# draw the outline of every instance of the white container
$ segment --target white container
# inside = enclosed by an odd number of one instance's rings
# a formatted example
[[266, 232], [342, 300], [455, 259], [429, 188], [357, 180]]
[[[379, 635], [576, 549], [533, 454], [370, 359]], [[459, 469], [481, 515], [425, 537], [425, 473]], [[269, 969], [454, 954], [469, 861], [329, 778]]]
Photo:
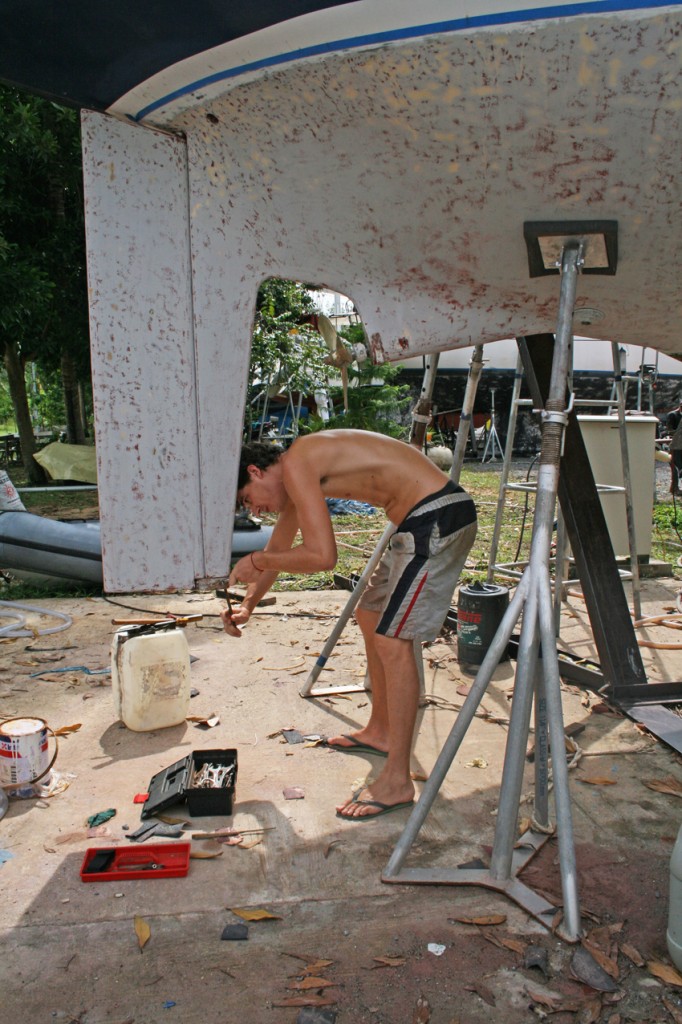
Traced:
[[[653, 502], [654, 491], [656, 418], [646, 414], [627, 414], [626, 419], [626, 432], [630, 478], [632, 491], [636, 548], [638, 556], [648, 559], [651, 553]], [[577, 415], [596, 485], [624, 486], [619, 420], [617, 416], [599, 415]], [[625, 492], [601, 491], [599, 496], [616, 558], [628, 558], [630, 553]]]
[[667, 934], [667, 944], [670, 957], [677, 968], [682, 972], [682, 827], [681, 825], [671, 858], [670, 869], [669, 918]]
[[115, 634], [112, 650], [112, 684], [115, 713], [130, 730], [143, 732], [178, 725], [184, 721], [188, 712], [190, 696], [190, 654], [184, 630], [178, 628], [130, 637], [125, 629]]

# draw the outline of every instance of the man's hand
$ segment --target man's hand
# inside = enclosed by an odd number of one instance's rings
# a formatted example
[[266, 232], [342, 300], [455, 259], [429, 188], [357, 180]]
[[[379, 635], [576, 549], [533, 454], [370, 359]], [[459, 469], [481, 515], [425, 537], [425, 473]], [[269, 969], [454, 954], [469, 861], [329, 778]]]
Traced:
[[259, 570], [254, 563], [250, 554], [241, 558], [234, 566], [229, 577], [229, 585], [231, 586], [240, 583], [244, 583], [248, 584], [255, 583], [259, 580], [262, 574], [262, 570]]
[[227, 608], [220, 612], [220, 616], [223, 623], [224, 631], [230, 635], [236, 637], [242, 637], [242, 632], [239, 626], [243, 626], [251, 616], [251, 612], [243, 605], [240, 605], [235, 608]]

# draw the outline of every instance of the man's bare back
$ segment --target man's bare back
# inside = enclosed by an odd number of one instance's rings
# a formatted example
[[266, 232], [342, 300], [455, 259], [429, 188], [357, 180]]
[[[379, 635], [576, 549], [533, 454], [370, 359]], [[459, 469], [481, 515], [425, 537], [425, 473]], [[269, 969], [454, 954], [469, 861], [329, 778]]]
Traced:
[[417, 450], [405, 443], [386, 436], [355, 430], [340, 429], [305, 436], [297, 440], [281, 458], [285, 476], [296, 471], [302, 463], [315, 468], [321, 490], [325, 497], [357, 500], [383, 508], [390, 520], [397, 525], [419, 501], [443, 487], [447, 477]]
[[[266, 550], [239, 560], [230, 574], [231, 585], [239, 581], [258, 586], [245, 600], [250, 604], [254, 593], [261, 597], [279, 572], [309, 573], [332, 569], [337, 561], [337, 549], [326, 501], [328, 497], [357, 500], [381, 507], [393, 523], [399, 525], [415, 505], [444, 487], [449, 480], [424, 454], [405, 443], [386, 436], [362, 431], [342, 429], [304, 436], [263, 469], [255, 464], [245, 467], [246, 481], [238, 492], [238, 499], [256, 514], [278, 513], [277, 523]], [[293, 543], [300, 530], [300, 544]]]

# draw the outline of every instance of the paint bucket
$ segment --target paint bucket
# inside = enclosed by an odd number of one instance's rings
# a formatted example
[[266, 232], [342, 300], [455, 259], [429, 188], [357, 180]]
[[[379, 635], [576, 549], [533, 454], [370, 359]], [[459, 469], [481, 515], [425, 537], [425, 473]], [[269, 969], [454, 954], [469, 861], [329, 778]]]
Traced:
[[[458, 662], [471, 665], [481, 665], [501, 622], [509, 603], [509, 589], [493, 584], [475, 582], [459, 589], [457, 616], [457, 636]], [[505, 648], [499, 660], [507, 660], [509, 656]]]
[[5, 471], [0, 471], [0, 511], [26, 511], [25, 507], [20, 497], [8, 475]]
[[0, 785], [6, 788], [13, 788], [32, 784], [45, 777], [53, 765], [57, 755], [56, 738], [54, 756], [50, 759], [48, 745], [48, 734], [55, 735], [45, 721], [39, 718], [12, 718], [0, 723]]

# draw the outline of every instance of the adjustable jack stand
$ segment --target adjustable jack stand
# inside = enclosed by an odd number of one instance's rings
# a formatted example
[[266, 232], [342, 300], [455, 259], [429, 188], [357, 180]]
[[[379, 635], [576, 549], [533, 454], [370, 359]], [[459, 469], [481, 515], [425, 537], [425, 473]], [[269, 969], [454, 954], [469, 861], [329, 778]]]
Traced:
[[502, 457], [502, 448], [496, 428], [495, 417], [495, 389], [491, 387], [491, 403], [490, 422], [491, 424], [481, 461], [484, 463], [488, 460], [492, 461], [498, 458]]
[[[581, 928], [560, 687], [549, 564], [559, 473], [559, 464], [566, 421], [566, 393], [572, 341], [572, 319], [579, 268], [584, 264], [584, 241], [570, 237], [561, 251], [561, 281], [558, 323], [549, 395], [543, 417], [541, 458], [538, 476], [536, 505], [529, 562], [461, 710], [383, 874], [381, 881], [395, 883], [479, 885], [505, 894], [550, 928], [559, 909], [516, 877], [549, 837], [547, 747], [548, 732], [551, 750], [563, 901], [563, 920], [558, 932], [571, 943], [579, 940]], [[443, 782], [522, 612], [523, 616], [510, 723], [501, 784], [494, 843], [489, 867], [466, 867], [450, 869], [403, 868], [403, 864]], [[534, 694], [537, 736], [536, 778], [533, 826], [518, 840], [516, 834], [526, 747]]]

